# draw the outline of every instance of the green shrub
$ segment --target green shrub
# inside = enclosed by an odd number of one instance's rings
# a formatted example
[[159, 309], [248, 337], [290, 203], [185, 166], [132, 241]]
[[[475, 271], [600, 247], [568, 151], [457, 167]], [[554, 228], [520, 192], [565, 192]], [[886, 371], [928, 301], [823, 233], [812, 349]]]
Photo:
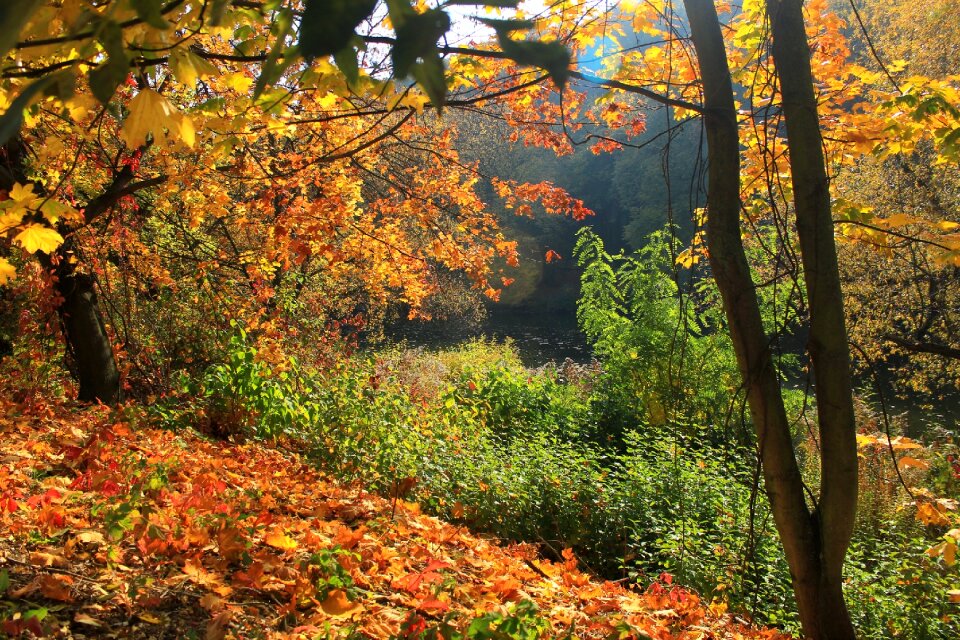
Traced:
[[600, 238], [586, 227], [578, 233], [575, 255], [583, 270], [577, 318], [602, 363], [603, 373], [597, 382], [592, 400], [600, 436], [608, 443], [621, 445], [623, 434], [643, 423], [655, 427], [671, 424], [725, 425], [734, 412], [739, 382], [734, 354], [716, 311], [709, 308], [696, 309], [692, 298], [681, 291], [671, 258], [677, 252], [676, 241], [666, 230], [653, 234], [645, 247], [629, 255], [607, 253]]

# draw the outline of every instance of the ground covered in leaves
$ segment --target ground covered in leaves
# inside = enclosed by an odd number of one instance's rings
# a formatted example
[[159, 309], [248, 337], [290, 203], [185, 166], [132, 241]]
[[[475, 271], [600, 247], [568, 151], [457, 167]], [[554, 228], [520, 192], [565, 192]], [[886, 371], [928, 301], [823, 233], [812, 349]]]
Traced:
[[578, 569], [576, 557], [566, 551], [564, 563], [541, 559], [532, 546], [503, 546], [421, 513], [415, 504], [378, 497], [357, 486], [344, 486], [319, 473], [295, 454], [259, 445], [211, 441], [193, 433], [156, 430], [137, 418], [138, 410], [115, 411], [58, 404], [15, 404], [0, 392], [0, 634], [50, 637], [237, 638], [519, 638], [779, 638], [775, 631], [745, 628], [730, 615], [710, 610], [695, 595], [671, 584], [667, 575], [642, 593], [592, 578]]

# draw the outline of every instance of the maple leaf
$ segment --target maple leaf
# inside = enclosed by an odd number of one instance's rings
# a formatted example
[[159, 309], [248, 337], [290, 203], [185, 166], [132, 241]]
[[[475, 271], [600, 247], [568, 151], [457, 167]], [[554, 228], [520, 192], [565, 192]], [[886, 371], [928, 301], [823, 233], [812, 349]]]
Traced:
[[350, 617], [361, 612], [364, 608], [360, 603], [352, 602], [348, 599], [347, 595], [343, 589], [335, 589], [330, 591], [326, 599], [320, 603], [321, 608], [327, 615], [338, 617]]
[[152, 135], [161, 144], [164, 139], [163, 128], [175, 134], [188, 146], [192, 147], [195, 142], [195, 130], [190, 119], [178, 111], [172, 103], [157, 92], [150, 89], [143, 89], [128, 104], [129, 113], [119, 134], [129, 148], [137, 148], [145, 144], [148, 136]]
[[264, 541], [266, 544], [275, 548], [285, 551], [292, 551], [298, 548], [298, 543], [292, 538], [283, 533], [281, 529], [276, 529], [265, 536]]
[[41, 198], [34, 194], [32, 184], [23, 185], [19, 183], [15, 183], [9, 194], [10, 199], [28, 208], [32, 208], [41, 202]]
[[47, 226], [39, 224], [30, 224], [14, 237], [14, 241], [25, 249], [27, 252], [32, 254], [41, 251], [48, 254], [52, 252], [63, 243], [64, 239], [57, 231]]

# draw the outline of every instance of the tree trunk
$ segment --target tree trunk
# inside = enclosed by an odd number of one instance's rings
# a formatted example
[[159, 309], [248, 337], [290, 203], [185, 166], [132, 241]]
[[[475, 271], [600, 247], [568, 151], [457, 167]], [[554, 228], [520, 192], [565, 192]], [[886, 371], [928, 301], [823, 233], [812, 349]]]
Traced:
[[[740, 149], [732, 82], [715, 5], [709, 0], [684, 0], [699, 63], [704, 95], [704, 117], [708, 148], [707, 237], [711, 268], [719, 288], [757, 436], [765, 486], [791, 573], [792, 584], [805, 634], [814, 640], [855, 637], [842, 596], [840, 574], [856, 500], [856, 461], [854, 448], [854, 485], [852, 502], [848, 495], [840, 499], [848, 477], [844, 448], [831, 437], [831, 455], [824, 455], [824, 486], [819, 507], [812, 514], [808, 508], [778, 379], [769, 348], [770, 342], [764, 330], [756, 292], [742, 243], [740, 228]], [[842, 334], [842, 302], [818, 297], [819, 307], [837, 305], [816, 318], [816, 327], [811, 326], [811, 340], [825, 341], [823, 333], [839, 313]], [[809, 263], [822, 278], [829, 279], [832, 263], [824, 261], [820, 246], [801, 243], [805, 266]], [[820, 375], [816, 384], [818, 401], [842, 404], [843, 388], [821, 394], [829, 379]], [[846, 400], [850, 403], [848, 362], [843, 361], [841, 371], [847, 373]], [[832, 272], [839, 283], [834, 250]], [[827, 420], [835, 419], [833, 407], [827, 409]], [[830, 527], [839, 526], [838, 538], [834, 538]], [[825, 290], [817, 281], [818, 296]], [[832, 349], [829, 357], [840, 358]], [[805, 192], [816, 188], [803, 186]]]
[[827, 625], [830, 638], [854, 638], [855, 634], [842, 595], [842, 567], [854, 531], [858, 486], [858, 467], [850, 360], [832, 219], [829, 188], [810, 62], [811, 52], [807, 41], [801, 0], [767, 0], [767, 12], [771, 23], [772, 51], [780, 83], [794, 193], [794, 203], [810, 317], [809, 350], [814, 375], [821, 454], [821, 487], [815, 520], [819, 530], [821, 580], [818, 603], [821, 624]]
[[54, 267], [57, 278], [57, 291], [63, 299], [58, 309], [67, 343], [76, 363], [79, 386], [78, 400], [88, 402], [117, 403], [120, 395], [120, 375], [99, 307], [96, 289], [96, 278], [91, 274], [77, 272], [74, 266], [67, 258], [71, 242], [69, 238], [58, 250], [58, 262]]
[[[93, 275], [77, 272], [74, 264], [70, 262], [72, 242], [67, 229], [60, 229], [61, 233], [68, 238], [53, 255], [38, 253], [38, 258], [45, 269], [52, 270], [57, 277], [56, 290], [63, 300], [58, 309], [68, 347], [76, 361], [79, 386], [78, 400], [111, 404], [119, 401], [120, 389], [119, 372], [98, 304], [96, 292], [96, 281]], [[10, 191], [14, 183], [27, 183], [24, 167], [25, 150], [19, 138], [15, 138], [2, 147], [0, 162], [0, 188]]]

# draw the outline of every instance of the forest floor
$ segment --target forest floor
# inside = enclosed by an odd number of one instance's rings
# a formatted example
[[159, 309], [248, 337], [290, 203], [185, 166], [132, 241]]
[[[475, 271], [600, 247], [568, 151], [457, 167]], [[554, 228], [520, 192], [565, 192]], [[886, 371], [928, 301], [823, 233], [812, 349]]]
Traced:
[[0, 389], [0, 635], [63, 637], [207, 638], [517, 638], [785, 638], [775, 631], [752, 628], [664, 578], [642, 593], [582, 573], [572, 552], [564, 552], [564, 563], [542, 559], [531, 545], [504, 545], [420, 513], [417, 504], [377, 497], [358, 486], [344, 486], [323, 475], [294, 453], [258, 444], [212, 441], [190, 431], [156, 430], [137, 418], [142, 412], [35, 400], [28, 405], [15, 403]]

